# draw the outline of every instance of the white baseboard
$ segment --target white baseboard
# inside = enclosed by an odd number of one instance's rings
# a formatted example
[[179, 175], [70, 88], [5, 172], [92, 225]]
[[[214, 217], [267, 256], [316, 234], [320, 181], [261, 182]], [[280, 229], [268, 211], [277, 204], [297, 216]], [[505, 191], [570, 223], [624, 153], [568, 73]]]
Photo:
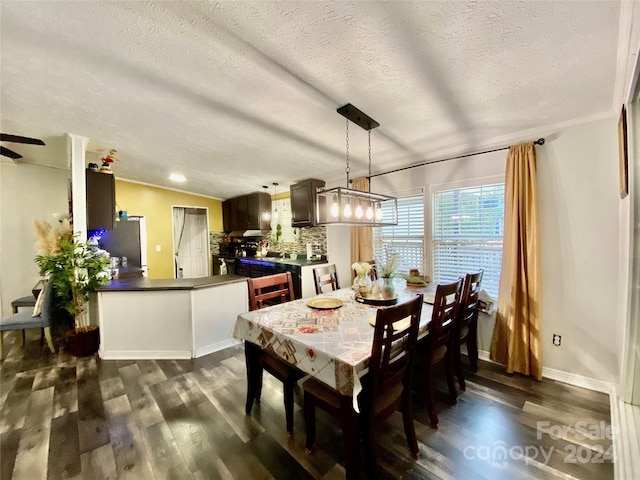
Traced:
[[[549, 379], [591, 390], [609, 394], [611, 395], [615, 388], [613, 384], [599, 380], [594, 379], [546, 367], [543, 367], [542, 372], [542, 376]], [[478, 355], [480, 359], [494, 363], [489, 357], [489, 352], [485, 351], [479, 351]]]
[[196, 358], [228, 348], [242, 343], [238, 340], [234, 339], [228, 339], [226, 340], [202, 347], [197, 348], [195, 356]]
[[192, 355], [191, 351], [105, 351], [100, 351], [100, 358], [107, 360], [164, 360], [191, 359]]

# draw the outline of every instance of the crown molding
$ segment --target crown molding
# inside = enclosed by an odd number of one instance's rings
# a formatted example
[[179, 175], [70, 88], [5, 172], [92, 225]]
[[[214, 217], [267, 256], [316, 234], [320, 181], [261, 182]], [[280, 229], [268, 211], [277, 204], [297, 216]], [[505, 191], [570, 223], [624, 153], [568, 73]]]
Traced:
[[164, 190], [173, 191], [184, 194], [206, 198], [214, 200], [223, 201], [223, 199], [216, 197], [205, 195], [184, 190], [155, 185], [150, 183], [133, 180], [117, 176], [116, 179], [118, 181], [125, 181], [125, 182], [138, 184]]

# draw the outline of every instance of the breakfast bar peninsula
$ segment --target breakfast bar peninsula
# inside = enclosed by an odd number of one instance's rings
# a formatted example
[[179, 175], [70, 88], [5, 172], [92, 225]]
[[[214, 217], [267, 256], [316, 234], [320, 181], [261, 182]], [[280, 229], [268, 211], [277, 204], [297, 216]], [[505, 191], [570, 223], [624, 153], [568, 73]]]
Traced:
[[99, 354], [102, 359], [186, 359], [199, 357], [237, 343], [231, 336], [237, 314], [248, 311], [247, 277], [233, 275], [217, 275], [203, 278], [151, 279], [144, 277], [117, 279], [97, 289], [96, 313], [101, 336]]

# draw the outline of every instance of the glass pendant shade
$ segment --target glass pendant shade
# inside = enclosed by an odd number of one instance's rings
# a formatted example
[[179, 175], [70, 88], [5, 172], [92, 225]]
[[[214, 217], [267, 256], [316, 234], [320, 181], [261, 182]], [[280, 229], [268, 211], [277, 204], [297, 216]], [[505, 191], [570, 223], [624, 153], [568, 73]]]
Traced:
[[[271, 212], [270, 210], [266, 210], [262, 212], [261, 216], [263, 221], [270, 221], [271, 219]], [[263, 186], [264, 190], [265, 188], [265, 193], [268, 194], [268, 188], [267, 186]]]
[[334, 197], [331, 208], [330, 213], [330, 214], [332, 218], [336, 218], [338, 217], [340, 212], [340, 208], [338, 204], [337, 199], [338, 198]]
[[374, 213], [373, 209], [370, 204], [367, 208], [366, 212], [366, 216], [367, 220], [372, 220], [374, 217]]
[[359, 202], [355, 210], [355, 216], [358, 220], [362, 218], [364, 214], [362, 207]]
[[[274, 220], [277, 221], [279, 218], [279, 213], [277, 207], [278, 206], [276, 206], [273, 211], [273, 213], [272, 215]], [[274, 194], [273, 199], [275, 202], [277, 195], [277, 187], [279, 184], [275, 182], [273, 182], [274, 190]]]

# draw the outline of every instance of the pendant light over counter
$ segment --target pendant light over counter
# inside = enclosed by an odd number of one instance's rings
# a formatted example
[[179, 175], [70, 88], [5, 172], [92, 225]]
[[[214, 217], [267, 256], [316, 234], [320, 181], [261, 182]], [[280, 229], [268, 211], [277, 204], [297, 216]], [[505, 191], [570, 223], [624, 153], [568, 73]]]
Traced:
[[[273, 182], [274, 190], [274, 194], [273, 198], [274, 202], [276, 201], [277, 197], [277, 186], [280, 184], [276, 182]], [[277, 221], [279, 218], [279, 213], [276, 205], [273, 212], [273, 219]]]
[[[371, 192], [370, 184], [371, 180], [371, 130], [379, 126], [377, 122], [352, 105], [348, 104], [337, 109], [337, 112], [346, 117], [346, 162], [347, 188], [338, 187], [316, 192], [316, 207], [317, 225], [384, 226], [397, 225], [397, 198]], [[362, 191], [350, 189], [349, 142], [349, 120], [368, 131], [369, 161], [369, 191]]]
[[[262, 212], [261, 216], [263, 220], [268, 222], [271, 220], [272, 216], [272, 214], [270, 210], [266, 210]], [[264, 185], [263, 186], [264, 190], [265, 188], [265, 193], [268, 194], [268, 186]]]

